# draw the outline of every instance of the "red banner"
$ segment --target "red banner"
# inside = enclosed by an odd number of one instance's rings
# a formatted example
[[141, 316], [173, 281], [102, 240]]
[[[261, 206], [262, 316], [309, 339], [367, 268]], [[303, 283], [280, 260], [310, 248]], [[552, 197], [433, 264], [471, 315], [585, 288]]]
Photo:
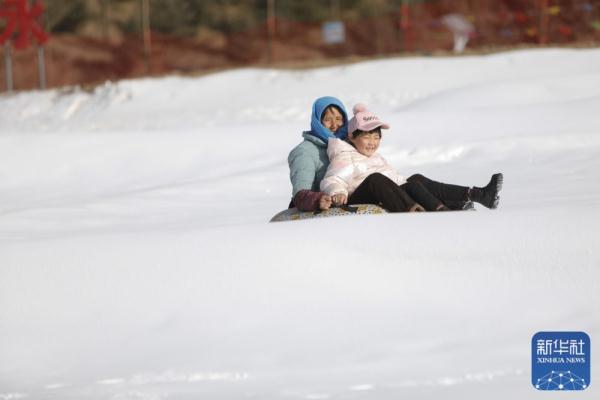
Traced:
[[0, 6], [0, 20], [5, 19], [5, 31], [0, 33], [0, 45], [6, 41], [12, 39], [16, 33], [15, 49], [25, 49], [30, 45], [30, 41], [32, 37], [36, 39], [38, 44], [43, 44], [48, 41], [49, 36], [38, 23], [38, 18], [44, 13], [44, 5], [39, 1], [30, 7], [27, 0], [5, 0]]

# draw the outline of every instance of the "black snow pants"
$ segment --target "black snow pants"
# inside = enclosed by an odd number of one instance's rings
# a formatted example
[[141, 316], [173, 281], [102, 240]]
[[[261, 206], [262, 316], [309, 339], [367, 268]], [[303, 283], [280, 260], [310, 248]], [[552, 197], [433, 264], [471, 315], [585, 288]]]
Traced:
[[408, 178], [406, 183], [399, 185], [381, 173], [375, 173], [368, 176], [348, 198], [348, 204], [359, 204], [364, 203], [377, 204], [391, 212], [403, 212], [408, 211], [417, 203], [424, 207], [427, 211], [437, 211], [441, 205], [453, 210], [461, 210], [468, 199], [468, 187], [442, 183], [430, 179], [420, 174], [415, 174]]

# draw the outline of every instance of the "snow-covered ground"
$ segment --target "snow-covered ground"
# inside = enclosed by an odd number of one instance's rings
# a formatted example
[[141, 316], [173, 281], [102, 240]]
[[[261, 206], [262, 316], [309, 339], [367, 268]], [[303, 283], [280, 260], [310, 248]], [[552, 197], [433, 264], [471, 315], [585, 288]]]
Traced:
[[[592, 386], [576, 395], [585, 399], [599, 398], [600, 368], [595, 351], [600, 331], [600, 50], [546, 49], [473, 57], [394, 59], [304, 71], [244, 69], [198, 78], [171, 77], [109, 83], [90, 93], [79, 90], [32, 92], [0, 96], [0, 399], [378, 399], [495, 399], [564, 398], [570, 394], [535, 391], [530, 382], [531, 337], [538, 331], [586, 331], [592, 339]], [[287, 206], [291, 192], [286, 157], [308, 125], [312, 100], [321, 95], [338, 96], [349, 108], [357, 101], [365, 102], [393, 126], [384, 136], [381, 153], [405, 175], [418, 172], [442, 181], [468, 185], [484, 185], [494, 171], [506, 174], [499, 210], [491, 211], [360, 216], [268, 224], [270, 217]]]

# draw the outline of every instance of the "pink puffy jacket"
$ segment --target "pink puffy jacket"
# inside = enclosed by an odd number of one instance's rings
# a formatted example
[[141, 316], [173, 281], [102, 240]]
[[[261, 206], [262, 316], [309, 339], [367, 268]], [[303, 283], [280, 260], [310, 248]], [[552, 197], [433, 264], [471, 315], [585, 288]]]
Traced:
[[374, 173], [381, 173], [400, 185], [406, 182], [406, 179], [398, 174], [387, 162], [380, 154], [376, 153], [369, 157], [362, 155], [352, 145], [345, 141], [333, 138], [328, 141], [328, 146], [327, 151], [330, 162], [325, 176], [320, 185], [320, 189], [328, 195], [343, 194], [349, 197], [363, 181], [370, 175]]

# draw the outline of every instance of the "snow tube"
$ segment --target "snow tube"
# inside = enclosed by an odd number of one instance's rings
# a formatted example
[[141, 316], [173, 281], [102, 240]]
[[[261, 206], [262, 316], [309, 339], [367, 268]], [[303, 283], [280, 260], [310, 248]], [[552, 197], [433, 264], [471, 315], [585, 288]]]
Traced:
[[314, 218], [324, 218], [336, 216], [340, 216], [362, 214], [383, 214], [388, 213], [386, 210], [376, 205], [370, 204], [359, 204], [355, 205], [347, 205], [340, 207], [333, 207], [324, 211], [300, 211], [294, 207], [280, 212], [273, 217], [269, 222], [275, 222], [299, 220]]

